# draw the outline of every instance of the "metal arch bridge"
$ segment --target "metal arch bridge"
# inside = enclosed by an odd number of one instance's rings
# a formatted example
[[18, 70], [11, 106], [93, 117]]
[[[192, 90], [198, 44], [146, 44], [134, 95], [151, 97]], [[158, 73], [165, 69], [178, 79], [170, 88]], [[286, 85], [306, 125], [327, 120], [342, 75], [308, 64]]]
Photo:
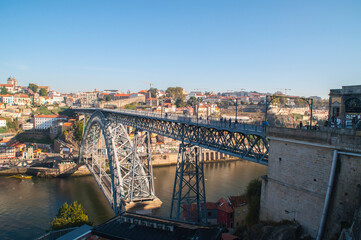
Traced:
[[[171, 217], [180, 218], [181, 209], [188, 212], [187, 216], [188, 220], [206, 223], [205, 205], [206, 199], [205, 194], [203, 170], [203, 161], [201, 157], [201, 148], [209, 149], [268, 166], [269, 142], [265, 135], [264, 126], [235, 123], [213, 120], [203, 120], [193, 117], [184, 117], [179, 115], [159, 114], [146, 111], [97, 109], [93, 108], [79, 108], [74, 110], [80, 114], [85, 114], [88, 120], [84, 132], [79, 156], [81, 161], [85, 162], [116, 213], [121, 212], [126, 204], [156, 199], [154, 190], [149, 132], [154, 133], [170, 138], [181, 141], [178, 158], [172, 201]], [[127, 132], [126, 125], [135, 128], [134, 141], [131, 140]], [[191, 204], [197, 205], [195, 214], [191, 214]], [[110, 175], [106, 172], [109, 168]]]

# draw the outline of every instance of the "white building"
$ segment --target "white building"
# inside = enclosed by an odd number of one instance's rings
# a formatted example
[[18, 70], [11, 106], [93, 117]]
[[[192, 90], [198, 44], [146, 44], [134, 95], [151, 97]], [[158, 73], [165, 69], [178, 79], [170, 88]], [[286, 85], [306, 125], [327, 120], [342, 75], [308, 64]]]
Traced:
[[34, 126], [35, 130], [46, 130], [53, 126], [53, 124], [59, 121], [65, 121], [67, 120], [67, 116], [55, 115], [39, 115], [34, 117]]
[[14, 99], [13, 95], [0, 95], [0, 102], [10, 106], [13, 106], [14, 104]]
[[6, 127], [7, 123], [6, 125], [6, 119], [0, 118], [0, 127]]

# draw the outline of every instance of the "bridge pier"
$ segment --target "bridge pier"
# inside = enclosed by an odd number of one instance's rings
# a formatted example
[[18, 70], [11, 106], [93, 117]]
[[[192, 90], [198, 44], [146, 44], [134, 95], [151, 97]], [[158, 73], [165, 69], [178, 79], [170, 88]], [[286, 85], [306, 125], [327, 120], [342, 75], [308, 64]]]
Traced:
[[203, 160], [201, 150], [201, 148], [188, 144], [181, 143], [179, 149], [175, 178], [173, 192], [170, 217], [180, 220], [182, 213], [185, 220], [207, 225], [207, 219], [205, 185], [204, 181]]

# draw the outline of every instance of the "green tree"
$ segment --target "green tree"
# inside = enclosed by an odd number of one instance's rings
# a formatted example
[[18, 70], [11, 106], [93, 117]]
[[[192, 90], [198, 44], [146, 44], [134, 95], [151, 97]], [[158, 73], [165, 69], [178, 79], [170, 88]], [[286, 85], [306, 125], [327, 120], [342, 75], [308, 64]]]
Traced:
[[42, 96], [47, 96], [48, 94], [47, 90], [45, 88], [41, 88], [39, 92], [39, 95]]
[[156, 98], [157, 97], [158, 89], [156, 88], [151, 88], [147, 91], [150, 92], [150, 97], [152, 98]]
[[28, 87], [28, 89], [29, 89], [35, 93], [37, 92], [38, 88], [38, 86], [36, 84], [30, 83]]
[[2, 95], [6, 95], [10, 93], [8, 91], [4, 86], [1, 88], [1, 92], [0, 92]]
[[247, 214], [245, 218], [245, 222], [248, 227], [257, 223], [259, 219], [260, 201], [262, 182], [258, 179], [254, 179], [248, 184], [246, 192], [247, 202], [248, 206], [248, 210]]
[[85, 210], [81, 204], [76, 201], [69, 205], [66, 201], [59, 210], [56, 216], [51, 223], [51, 226], [52, 230], [56, 230], [68, 228], [81, 226], [85, 224], [92, 225], [92, 224], [89, 220], [87, 215], [85, 212]]
[[79, 121], [75, 123], [75, 136], [76, 140], [81, 141], [82, 139], [83, 133], [84, 123], [83, 121]]
[[187, 104], [188, 106], [192, 106], [197, 102], [197, 98], [193, 96], [187, 100]]
[[181, 99], [183, 101], [185, 100], [185, 96], [183, 92], [183, 88], [179, 87], [170, 87], [166, 90], [166, 94], [170, 97], [174, 99]]
[[106, 101], [111, 101], [111, 96], [110, 95], [106, 95], [105, 100]]
[[185, 102], [180, 98], [177, 98], [175, 104], [177, 107], [184, 107], [185, 106]]

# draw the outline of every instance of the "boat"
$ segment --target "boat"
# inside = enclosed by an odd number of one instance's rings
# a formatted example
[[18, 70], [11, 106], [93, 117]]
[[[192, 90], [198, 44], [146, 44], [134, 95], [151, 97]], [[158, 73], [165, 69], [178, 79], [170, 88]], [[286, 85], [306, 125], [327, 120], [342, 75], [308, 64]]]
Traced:
[[32, 179], [32, 176], [27, 176], [20, 174], [16, 174], [18, 175], [13, 175], [8, 178], [12, 178], [13, 176], [13, 178], [22, 179]]

